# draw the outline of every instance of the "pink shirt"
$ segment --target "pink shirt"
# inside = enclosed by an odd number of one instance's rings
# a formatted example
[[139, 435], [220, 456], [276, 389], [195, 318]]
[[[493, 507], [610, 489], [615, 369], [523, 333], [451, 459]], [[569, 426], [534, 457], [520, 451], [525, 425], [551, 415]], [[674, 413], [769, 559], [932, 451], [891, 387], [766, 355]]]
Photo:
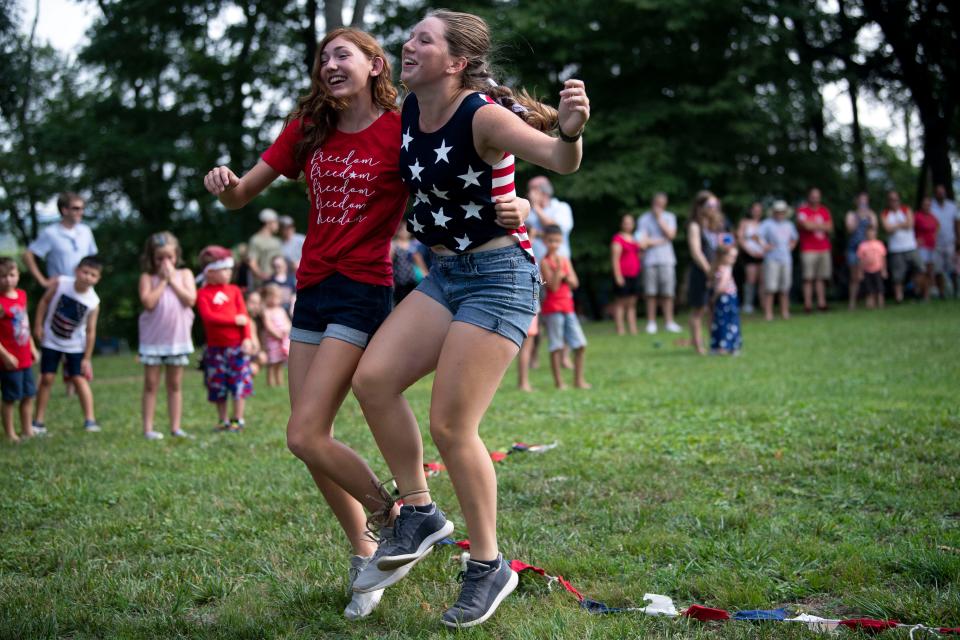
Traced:
[[857, 250], [857, 256], [865, 273], [877, 273], [883, 271], [884, 259], [887, 254], [886, 248], [882, 242], [878, 240], [866, 240], [860, 244]]
[[611, 244], [619, 244], [622, 250], [620, 256], [619, 263], [621, 274], [626, 278], [630, 278], [637, 277], [641, 270], [641, 263], [639, 257], [639, 248], [633, 239], [625, 239], [620, 233], [616, 233], [613, 238]]
[[[163, 291], [157, 304], [152, 310], [144, 310], [139, 317], [139, 354], [146, 356], [166, 356], [191, 354], [194, 350], [191, 334], [194, 317], [193, 309], [183, 305], [174, 292], [168, 285]], [[177, 270], [174, 277], [181, 285], [186, 277], [190, 277], [189, 272], [182, 270]], [[151, 278], [151, 287], [157, 287], [160, 277], [154, 274]]]

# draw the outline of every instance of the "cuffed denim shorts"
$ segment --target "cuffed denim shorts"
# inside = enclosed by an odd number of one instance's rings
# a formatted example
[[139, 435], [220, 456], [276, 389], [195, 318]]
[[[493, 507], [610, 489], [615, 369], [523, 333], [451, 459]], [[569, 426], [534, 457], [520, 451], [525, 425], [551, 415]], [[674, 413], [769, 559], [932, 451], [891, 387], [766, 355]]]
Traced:
[[527, 335], [532, 319], [539, 309], [540, 271], [523, 249], [516, 245], [486, 251], [453, 255], [433, 254], [431, 268], [426, 278], [415, 289], [432, 298], [449, 310], [455, 321], [471, 324], [498, 334], [512, 341], [519, 347]]
[[339, 273], [335, 273], [321, 282], [298, 291], [292, 320], [291, 341], [317, 345], [325, 338], [334, 338], [364, 349], [372, 336], [392, 310], [392, 287], [368, 284], [353, 280]]

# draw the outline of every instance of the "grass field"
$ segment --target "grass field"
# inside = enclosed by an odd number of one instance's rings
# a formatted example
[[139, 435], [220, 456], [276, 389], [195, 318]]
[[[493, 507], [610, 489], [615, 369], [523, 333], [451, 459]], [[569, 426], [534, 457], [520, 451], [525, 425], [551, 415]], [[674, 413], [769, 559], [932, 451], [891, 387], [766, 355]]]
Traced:
[[[873, 312], [837, 313], [768, 324], [754, 320], [745, 323], [745, 350], [741, 358], [699, 358], [664, 335], [617, 338], [609, 323], [587, 326], [589, 391], [553, 391], [545, 365], [534, 371], [532, 396], [515, 391], [515, 371], [509, 373], [484, 422], [483, 433], [490, 449], [507, 449], [514, 441], [561, 444], [547, 454], [514, 454], [497, 467], [500, 486], [500, 534], [504, 553], [568, 578], [587, 596], [614, 606], [641, 605], [644, 592], [670, 595], [679, 607], [697, 603], [734, 610], [787, 606], [824, 617], [867, 616], [960, 627], [960, 303], [934, 303]], [[445, 637], [437, 618], [458, 593], [451, 547], [442, 547], [387, 593], [379, 610], [364, 622], [344, 620], [347, 546], [304, 468], [285, 448], [286, 390], [260, 387], [249, 405], [248, 431], [239, 435], [215, 434], [198, 372], [187, 374], [184, 426], [196, 440], [145, 442], [139, 428], [140, 369], [130, 356], [96, 360], [95, 393], [103, 434], [82, 433], [77, 403], [56, 390], [47, 422], [53, 437], [0, 447], [0, 638], [218, 638]], [[675, 622], [633, 614], [590, 616], [567, 594], [546, 589], [542, 580], [526, 577], [493, 619], [464, 637], [542, 638], [810, 636], [794, 624], [763, 627]], [[338, 434], [385, 472], [355, 401], [349, 399], [337, 424]], [[448, 476], [430, 479], [435, 496], [454, 521], [462, 524]], [[429, 380], [407, 393], [419, 417], [427, 415]], [[436, 449], [427, 442], [427, 460], [437, 460]]]

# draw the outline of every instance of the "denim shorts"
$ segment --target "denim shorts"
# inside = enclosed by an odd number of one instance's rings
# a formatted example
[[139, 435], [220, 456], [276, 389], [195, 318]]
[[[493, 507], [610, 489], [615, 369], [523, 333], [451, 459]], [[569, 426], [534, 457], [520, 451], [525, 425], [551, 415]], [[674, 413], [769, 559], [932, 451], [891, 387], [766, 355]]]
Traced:
[[83, 353], [66, 353], [45, 347], [41, 347], [41, 374], [56, 373], [61, 360], [65, 360], [64, 371], [65, 376], [70, 377], [77, 377], [82, 375], [82, 367]]
[[538, 268], [518, 245], [514, 245], [493, 250], [455, 255], [434, 254], [431, 268], [426, 278], [418, 285], [416, 290], [432, 298], [449, 310], [455, 321], [471, 324], [498, 334], [512, 341], [519, 347], [527, 335], [532, 319], [538, 310], [540, 279]]
[[325, 338], [334, 338], [365, 349], [370, 338], [392, 310], [392, 287], [358, 282], [336, 272], [321, 282], [298, 291], [292, 320], [291, 341], [317, 345]]
[[3, 402], [10, 403], [15, 402], [36, 396], [36, 389], [33, 376], [33, 372], [30, 366], [22, 369], [10, 371], [4, 370], [0, 371], [0, 389], [2, 389], [2, 398]]
[[575, 350], [586, 346], [587, 342], [578, 319], [575, 313], [558, 313], [544, 314], [543, 318], [547, 333], [549, 345], [548, 349], [551, 353], [560, 350], [566, 345]]

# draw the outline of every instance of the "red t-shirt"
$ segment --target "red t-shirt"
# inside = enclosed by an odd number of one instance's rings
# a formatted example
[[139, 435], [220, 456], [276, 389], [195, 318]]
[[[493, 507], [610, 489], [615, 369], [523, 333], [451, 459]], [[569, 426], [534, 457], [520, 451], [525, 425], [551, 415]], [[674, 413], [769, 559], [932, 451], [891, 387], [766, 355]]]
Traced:
[[621, 251], [619, 263], [621, 274], [624, 278], [630, 278], [637, 277], [641, 270], [641, 262], [639, 256], [639, 249], [636, 243], [632, 240], [626, 240], [618, 233], [614, 235], [611, 243], [620, 245]]
[[[809, 231], [804, 229], [802, 225], [798, 223], [800, 252], [821, 252], [830, 251], [831, 245], [829, 235], [824, 231]], [[808, 202], [797, 209], [797, 223], [808, 222], [825, 222], [832, 225], [831, 211], [821, 204], [814, 208]]]
[[920, 210], [914, 213], [914, 229], [918, 244], [920, 247], [928, 249], [935, 249], [936, 245], [937, 232], [939, 228], [939, 221], [932, 213]]
[[[221, 285], [205, 285], [197, 291], [197, 309], [204, 325], [208, 347], [239, 347], [244, 340], [251, 337], [251, 325], [241, 290], [236, 285], [225, 284]], [[248, 316], [248, 323], [243, 327], [236, 325], [236, 316], [241, 314]]]
[[[564, 279], [556, 291], [551, 291], [547, 287], [545, 297], [542, 303], [541, 310], [542, 314], [559, 313], [574, 313], [574, 304], [572, 291], [568, 283]], [[552, 258], [544, 257], [541, 261], [541, 268], [546, 280], [546, 267], [555, 272], [559, 269], [565, 274], [569, 273], [569, 262], [564, 258], [557, 256]]]
[[364, 131], [355, 133], [333, 132], [321, 147], [311, 151], [304, 166], [297, 165], [294, 155], [295, 146], [302, 137], [299, 120], [289, 123], [274, 143], [262, 155], [263, 161], [288, 178], [297, 179], [302, 172], [306, 177], [310, 207], [307, 232], [297, 276], [297, 287], [304, 288], [317, 284], [337, 272], [354, 280], [375, 285], [391, 286], [393, 282], [389, 247], [406, 207], [408, 192], [400, 178], [399, 159], [401, 137], [399, 113], [387, 111]]
[[19, 361], [18, 370], [30, 367], [33, 363], [30, 338], [30, 332], [26, 292], [21, 289], [15, 289], [16, 297], [10, 298], [0, 293], [0, 306], [3, 312], [0, 322], [0, 344]]

